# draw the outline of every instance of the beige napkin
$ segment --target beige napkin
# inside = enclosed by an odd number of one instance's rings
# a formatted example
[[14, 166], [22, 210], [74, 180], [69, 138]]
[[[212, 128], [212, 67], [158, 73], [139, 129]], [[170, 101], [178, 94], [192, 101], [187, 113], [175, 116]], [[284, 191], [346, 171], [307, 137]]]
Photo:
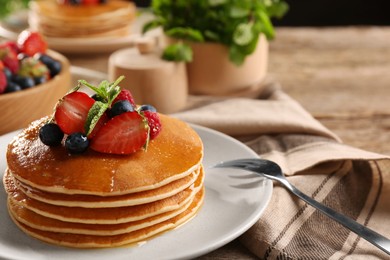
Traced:
[[[378, 232], [390, 239], [390, 157], [362, 150], [345, 145], [330, 131], [317, 121], [295, 101], [288, 96], [275, 84], [270, 84], [262, 96], [256, 99], [242, 98], [228, 98], [192, 97], [193, 106], [187, 110], [173, 115], [178, 118], [218, 130], [234, 137], [244, 142], [262, 157], [277, 162], [288, 176], [289, 181], [306, 194]], [[274, 191], [268, 207], [257, 223], [238, 239], [260, 259], [389, 259], [389, 256], [334, 221], [325, 216], [292, 195], [283, 187], [274, 182]]]

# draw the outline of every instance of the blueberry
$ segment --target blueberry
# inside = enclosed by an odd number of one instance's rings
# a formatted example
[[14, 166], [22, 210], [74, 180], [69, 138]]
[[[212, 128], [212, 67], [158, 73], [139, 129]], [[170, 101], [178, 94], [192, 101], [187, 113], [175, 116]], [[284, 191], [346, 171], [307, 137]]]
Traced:
[[119, 115], [126, 112], [130, 112], [134, 111], [134, 109], [130, 102], [127, 100], [120, 100], [115, 103], [114, 104], [108, 112], [109, 117], [111, 118], [115, 116]]
[[29, 77], [25, 77], [17, 75], [14, 75], [12, 79], [12, 81], [13, 81], [17, 84], [23, 89], [31, 88], [31, 87], [35, 86], [35, 82], [34, 82], [33, 78]]
[[64, 136], [64, 134], [58, 125], [54, 123], [48, 123], [41, 127], [39, 131], [39, 137], [42, 142], [46, 145], [51, 146], [56, 146], [60, 145], [62, 140]]
[[157, 112], [156, 108], [153, 106], [149, 104], [145, 104], [141, 106], [140, 105], [139, 111], [146, 111]]
[[6, 66], [5, 68], [4, 66], [3, 71], [8, 81], [10, 81], [12, 77], [12, 73], [11, 70], [9, 70]]
[[58, 61], [54, 60], [53, 62], [48, 65], [47, 66], [50, 72], [50, 76], [53, 77], [60, 73], [62, 68], [62, 64]]
[[22, 89], [17, 83], [10, 81], [9, 81], [6, 88], [5, 92], [8, 93], [14, 92], [22, 90]]
[[40, 53], [36, 54], [34, 57], [36, 58], [44, 64], [47, 65], [53, 62], [54, 60], [53, 58], [48, 55]]
[[58, 74], [59, 74], [62, 68], [62, 64], [58, 61], [46, 54], [40, 54], [42, 53], [38, 54], [35, 57], [44, 64], [46, 65], [50, 72], [50, 76], [53, 77]]
[[89, 145], [89, 141], [87, 137], [83, 134], [79, 132], [77, 132], [72, 134], [67, 137], [65, 142], [65, 146], [70, 153], [74, 154], [83, 153], [87, 149]]
[[69, 3], [72, 5], [79, 5], [83, 2], [80, 0], [69, 0]]
[[45, 76], [37, 76], [39, 77], [34, 77], [35, 86], [36, 85], [37, 85], [45, 83], [47, 80]]

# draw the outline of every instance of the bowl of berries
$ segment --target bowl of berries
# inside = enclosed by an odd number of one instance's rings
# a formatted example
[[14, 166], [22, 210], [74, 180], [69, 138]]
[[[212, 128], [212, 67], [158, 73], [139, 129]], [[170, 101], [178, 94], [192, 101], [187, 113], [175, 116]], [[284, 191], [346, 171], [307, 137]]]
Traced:
[[71, 82], [70, 65], [66, 57], [54, 51], [48, 49], [46, 41], [39, 33], [27, 30], [20, 33], [16, 41], [9, 41], [0, 43], [0, 112], [0, 134], [2, 134], [25, 127], [32, 121], [46, 115], [51, 114], [57, 101], [70, 89]]

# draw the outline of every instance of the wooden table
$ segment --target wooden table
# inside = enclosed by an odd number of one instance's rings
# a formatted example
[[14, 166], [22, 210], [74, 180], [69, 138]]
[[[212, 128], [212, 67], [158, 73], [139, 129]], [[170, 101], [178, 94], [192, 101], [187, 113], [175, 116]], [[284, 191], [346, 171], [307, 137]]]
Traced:
[[[296, 100], [322, 123], [341, 137], [344, 142], [350, 145], [364, 149], [390, 155], [390, 27], [341, 27], [337, 28], [278, 28], [275, 40], [270, 43], [269, 75], [280, 82], [284, 91]], [[217, 250], [199, 258], [203, 260], [208, 259], [254, 259], [256, 258], [236, 240]], [[81, 66], [107, 72], [107, 55], [90, 57], [69, 56], [73, 65]]]

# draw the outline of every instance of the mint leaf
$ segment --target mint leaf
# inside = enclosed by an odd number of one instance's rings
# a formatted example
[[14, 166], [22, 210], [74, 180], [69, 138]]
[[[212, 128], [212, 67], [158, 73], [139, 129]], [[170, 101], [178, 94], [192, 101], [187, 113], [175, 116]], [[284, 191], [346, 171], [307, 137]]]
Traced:
[[238, 45], [246, 45], [250, 43], [253, 40], [254, 36], [253, 32], [252, 31], [252, 25], [250, 24], [240, 23], [236, 28], [233, 35], [233, 41]]
[[96, 125], [99, 120], [108, 108], [108, 104], [100, 101], [96, 101], [90, 109], [88, 113], [84, 128], [87, 136], [92, 132]]
[[186, 44], [180, 43], [176, 43], [178, 44], [173, 44], [168, 46], [164, 51], [161, 57], [165, 60], [179, 62], [191, 62], [192, 60], [192, 50], [190, 46]]
[[195, 30], [190, 28], [179, 27], [175, 27], [177, 28], [170, 29], [164, 32], [169, 36], [171, 37], [180, 39], [185, 40], [197, 42], [203, 42], [204, 40], [204, 38], [202, 34], [199, 30]]

